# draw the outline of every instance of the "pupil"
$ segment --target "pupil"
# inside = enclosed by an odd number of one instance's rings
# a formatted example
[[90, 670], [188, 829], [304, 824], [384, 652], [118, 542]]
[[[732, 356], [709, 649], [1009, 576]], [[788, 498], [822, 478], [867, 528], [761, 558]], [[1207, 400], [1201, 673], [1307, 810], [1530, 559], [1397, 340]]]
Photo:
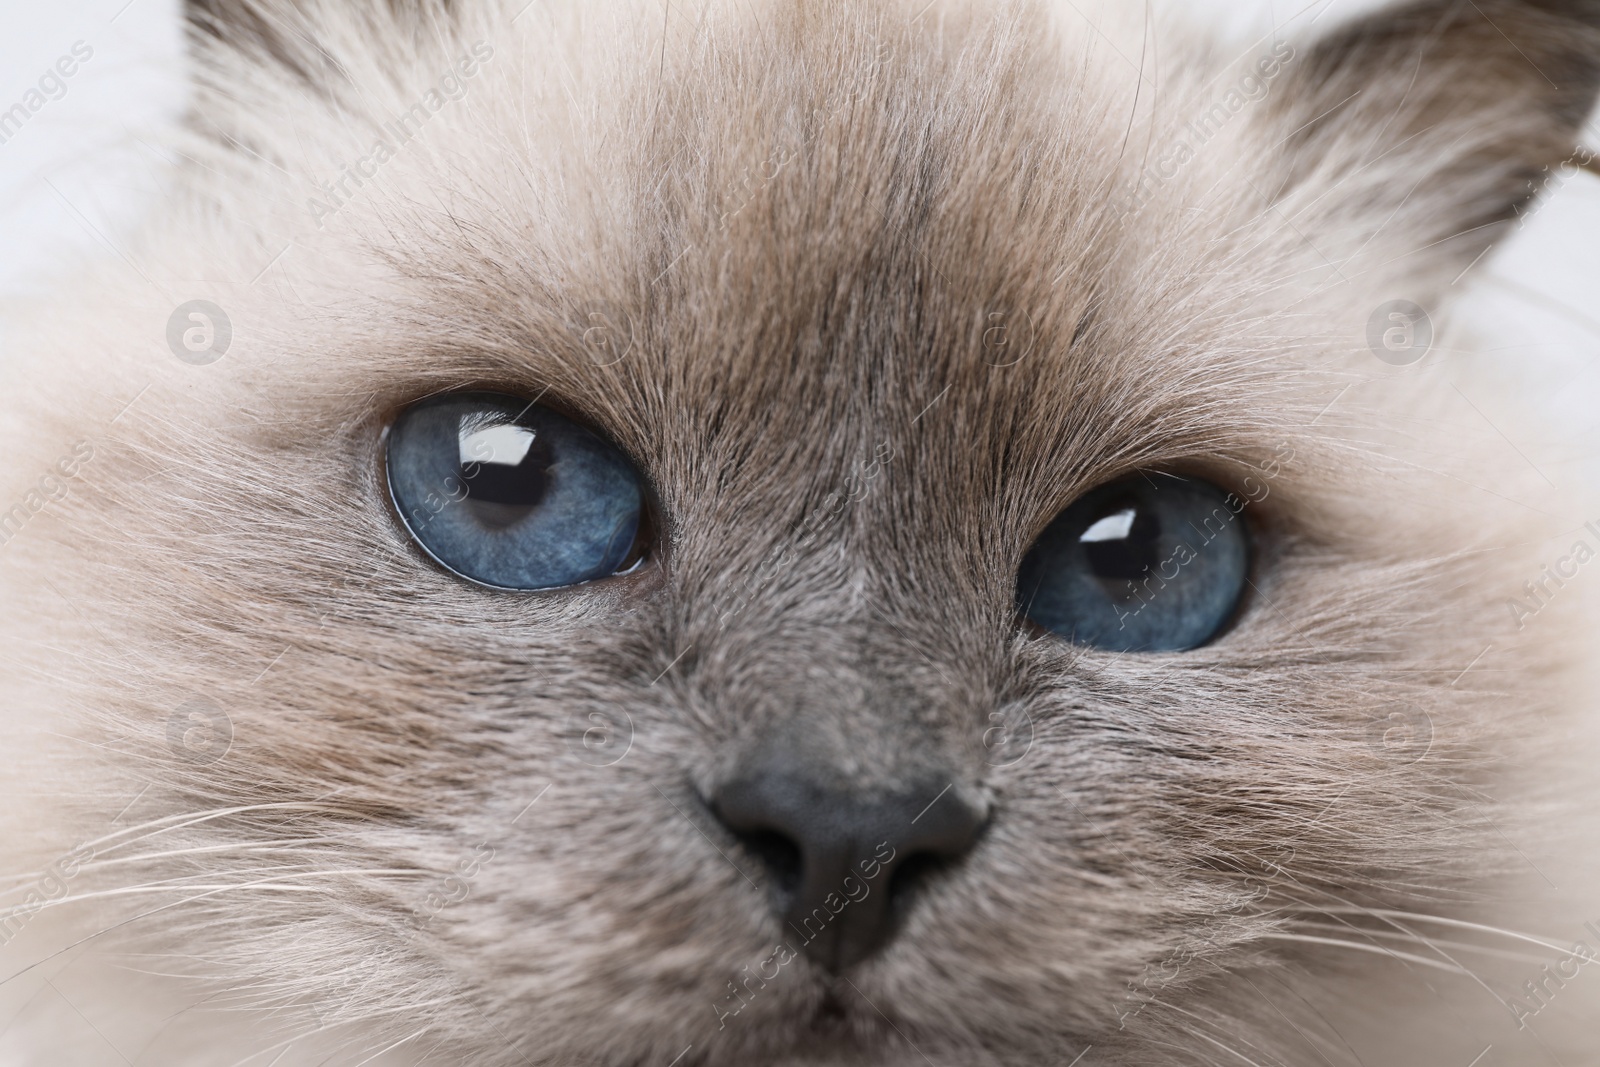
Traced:
[[1161, 528], [1158, 518], [1130, 496], [1110, 500], [1080, 539], [1090, 567], [1110, 596], [1121, 597], [1131, 596], [1126, 583], [1144, 577], [1147, 571], [1156, 566]]
[[518, 426], [499, 426], [487, 431], [463, 432], [457, 475], [465, 487], [464, 505], [476, 521], [492, 530], [502, 530], [523, 520], [542, 503], [550, 485], [550, 448], [536, 431]]

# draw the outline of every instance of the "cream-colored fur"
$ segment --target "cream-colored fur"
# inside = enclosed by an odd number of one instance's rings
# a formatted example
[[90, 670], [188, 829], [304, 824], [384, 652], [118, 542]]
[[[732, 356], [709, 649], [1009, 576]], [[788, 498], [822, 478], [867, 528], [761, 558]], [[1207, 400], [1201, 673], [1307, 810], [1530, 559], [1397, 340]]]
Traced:
[[[1600, 518], [1571, 470], [1537, 471], [1479, 411], [1447, 320], [1456, 279], [1502, 232], [1541, 167], [1564, 159], [1594, 87], [1581, 25], [1508, 0], [1227, 51], [1129, 5], [883, 2], [218, 3], [195, 15], [199, 98], [168, 202], [118, 259], [86, 265], [49, 305], [9, 311], [15, 342], [0, 391], [0, 509], [25, 509], [0, 553], [7, 775], [0, 819], [4, 906], [23, 909], [0, 953], [0, 1064], [978, 1064], [1597, 1064], [1600, 968], [1586, 964], [1537, 1003], [1521, 989], [1581, 940], [1600, 951], [1594, 715], [1584, 569], [1521, 626], [1509, 605]], [[550, 396], [614, 439], [650, 478], [663, 531], [648, 567], [606, 583], [531, 595], [471, 588], [424, 561], [389, 514], [379, 471], [382, 428], [409, 401], [466, 385]], [[863, 783], [893, 779], [935, 750], [994, 811], [979, 849], [932, 888], [887, 951], [836, 981], [799, 959], [749, 985], [782, 933], [746, 876], [757, 869], [699, 803], [756, 737], [796, 729]], [[1012, 601], [1018, 558], [1046, 522], [1085, 488], [1141, 468], [1268, 484], [1250, 515], [1262, 548], [1246, 612], [1217, 643], [1186, 654], [1110, 655], [1021, 632]], [[1395, 297], [1429, 308], [1441, 339], [1420, 364], [1392, 368], [1368, 350], [1368, 317]], [[233, 339], [214, 363], [181, 362], [166, 336], [172, 312], [194, 298], [223, 308]], [[988, 760], [981, 740], [999, 712], [1033, 731], [1020, 759]], [[421, 130], [379, 161], [373, 142], [417, 103]], [[1218, 101], [1213, 133], [1179, 163], [1173, 149]], [[839, 490], [882, 454], [894, 455], [840, 508]]]

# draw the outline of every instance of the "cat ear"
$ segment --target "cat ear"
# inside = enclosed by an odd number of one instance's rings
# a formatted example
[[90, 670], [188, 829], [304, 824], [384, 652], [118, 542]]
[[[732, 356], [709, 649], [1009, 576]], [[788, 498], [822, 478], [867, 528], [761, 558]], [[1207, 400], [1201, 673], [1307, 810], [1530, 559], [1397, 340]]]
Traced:
[[1324, 216], [1324, 233], [1341, 227], [1357, 242], [1371, 242], [1387, 229], [1446, 269], [1480, 257], [1563, 164], [1590, 166], [1594, 155], [1575, 144], [1600, 89], [1600, 0], [1415, 0], [1402, 6], [1365, 17], [1318, 40], [1289, 69], [1285, 92], [1273, 94], [1283, 153], [1278, 192]]
[[457, 6], [456, 0], [387, 0], [359, 5], [340, 0], [186, 0], [184, 7], [191, 49], [202, 56], [217, 52], [244, 57], [288, 71], [308, 88], [324, 88], [341, 73], [337, 62], [317, 43], [317, 30], [335, 24], [345, 29], [365, 27], [369, 32], [392, 32], [405, 35], [437, 33], [439, 26], [449, 22]]
[[394, 70], [424, 51], [422, 43], [440, 41], [457, 16], [458, 0], [370, 0], [361, 4], [345, 0], [185, 0], [184, 10], [196, 92], [191, 108], [197, 125], [230, 141], [260, 141], [260, 126], [294, 121], [271, 110], [287, 99], [299, 108], [306, 97], [334, 102], [351, 93], [352, 74], [345, 65], [349, 60]]
[[[338, 0], [184, 0], [185, 15], [192, 32], [281, 57], [291, 57], [299, 50], [290, 40], [299, 28], [317, 21], [326, 21], [328, 15], [342, 6]], [[398, 24], [426, 24], [449, 14], [455, 6], [455, 0], [388, 0], [371, 5], [364, 11], [352, 4], [346, 4], [345, 15], [371, 18], [386, 17]]]
[[307, 31], [311, 25], [307, 10], [319, 6], [283, 0], [187, 0], [184, 6], [191, 50], [201, 57], [227, 56], [247, 59], [288, 72], [306, 88], [318, 89], [335, 69], [325, 56], [320, 56]]

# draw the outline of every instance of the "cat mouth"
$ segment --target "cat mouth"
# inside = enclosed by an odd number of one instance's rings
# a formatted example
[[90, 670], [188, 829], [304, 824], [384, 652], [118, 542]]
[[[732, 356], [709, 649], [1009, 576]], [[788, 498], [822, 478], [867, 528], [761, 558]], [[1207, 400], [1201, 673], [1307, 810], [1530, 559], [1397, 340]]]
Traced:
[[871, 1027], [872, 1020], [858, 1020], [854, 1017], [859, 1014], [848, 1007], [842, 994], [836, 989], [829, 989], [822, 1000], [800, 1031], [801, 1044], [825, 1044], [843, 1042], [859, 1044], [864, 1023]]
[[[882, 1066], [923, 1061], [900, 1027], [865, 999], [864, 995], [841, 978], [834, 981], [807, 1016], [796, 1019], [781, 1038], [773, 1042], [774, 1055], [764, 1061], [741, 1055], [732, 1058], [740, 1063], [763, 1062], [773, 1067], [820, 1067], [824, 1065], [873, 1064]], [[724, 1057], [709, 1051], [703, 1067], [715, 1067]], [[686, 1067], [688, 1057], [677, 1067]]]

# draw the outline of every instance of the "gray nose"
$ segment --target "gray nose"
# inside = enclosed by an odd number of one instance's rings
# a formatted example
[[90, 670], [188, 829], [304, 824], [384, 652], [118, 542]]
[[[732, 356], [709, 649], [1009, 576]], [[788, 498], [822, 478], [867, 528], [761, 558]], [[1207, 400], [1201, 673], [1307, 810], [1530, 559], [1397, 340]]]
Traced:
[[798, 939], [811, 959], [836, 974], [871, 956], [890, 940], [911, 901], [917, 883], [940, 867], [957, 861], [971, 849], [984, 823], [985, 814], [961, 797], [952, 777], [928, 777], [919, 784], [894, 793], [865, 794], [823, 784], [801, 771], [775, 770], [735, 778], [718, 790], [711, 803], [718, 817], [764, 865], [775, 888], [775, 907], [792, 947]]

